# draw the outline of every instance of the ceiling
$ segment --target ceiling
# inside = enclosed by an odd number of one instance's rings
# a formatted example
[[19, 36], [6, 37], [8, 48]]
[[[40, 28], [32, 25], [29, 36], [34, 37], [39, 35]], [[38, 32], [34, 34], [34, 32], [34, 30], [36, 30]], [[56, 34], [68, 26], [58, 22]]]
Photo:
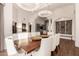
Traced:
[[51, 4], [45, 3], [38, 3], [40, 4], [34, 3], [20, 3], [16, 5], [23, 9], [27, 11], [35, 11], [39, 9], [43, 8]]
[[35, 11], [36, 11], [41, 9], [50, 5], [51, 6], [53, 7], [51, 8], [56, 8], [61, 6], [73, 4], [71, 3], [17, 3], [17, 6], [27, 11], [32, 11], [30, 12]]

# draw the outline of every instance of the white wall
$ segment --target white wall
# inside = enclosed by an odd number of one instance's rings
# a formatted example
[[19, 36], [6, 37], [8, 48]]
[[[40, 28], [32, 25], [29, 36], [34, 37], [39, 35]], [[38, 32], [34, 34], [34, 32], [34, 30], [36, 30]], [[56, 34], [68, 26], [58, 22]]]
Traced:
[[[45, 9], [45, 8], [50, 11], [52, 12], [52, 16], [51, 17], [53, 21], [53, 23], [51, 27], [52, 27], [53, 31], [51, 31], [55, 33], [55, 20], [59, 19], [57, 18], [61, 18], [65, 17], [69, 18], [73, 20], [72, 23], [73, 21], [72, 33], [73, 39], [74, 41], [74, 5], [63, 5], [65, 6], [61, 6], [57, 8], [53, 9], [53, 7], [51, 5], [49, 9], [49, 7], [46, 7], [40, 10], [33, 12], [29, 12], [22, 9], [18, 7], [14, 6], [13, 10], [14, 8], [14, 10], [13, 14], [14, 12], [13, 17], [14, 20], [20, 22], [24, 22], [22, 21], [26, 22], [27, 24], [28, 25], [29, 21], [32, 25], [32, 32], [35, 32], [35, 23], [39, 21], [36, 21], [36, 19], [38, 15], [38, 14], [40, 11]], [[28, 26], [26, 27], [28, 28]], [[25, 21], [24, 20], [25, 18]], [[42, 23], [42, 22], [41, 21], [41, 23]], [[50, 28], [49, 27], [49, 29], [50, 29]], [[29, 30], [30, 29], [28, 29], [28, 30]]]
[[[12, 10], [12, 4], [8, 3], [4, 5], [4, 40], [5, 38], [6, 37], [12, 35], [12, 19], [13, 21], [12, 15], [13, 17]], [[4, 42], [4, 48], [5, 50], [6, 48], [5, 45], [6, 46]]]
[[28, 27], [28, 23], [31, 23], [32, 25], [32, 32], [35, 32], [35, 20], [37, 16], [37, 14], [34, 14], [36, 13], [26, 11], [20, 8], [14, 4], [13, 5], [13, 20], [16, 22], [23, 23], [21, 22], [26, 23], [27, 31], [29, 30]]
[[[39, 12], [40, 12], [40, 10], [36, 11], [36, 12], [28, 12], [28, 11], [26, 11], [18, 7], [18, 6], [15, 6], [15, 4], [14, 3], [12, 8], [12, 4], [6, 4], [4, 8], [4, 12], [5, 14], [4, 14], [5, 21], [4, 22], [5, 22], [5, 25], [4, 25], [5, 27], [4, 28], [5, 28], [5, 36], [11, 35], [12, 34], [12, 21], [14, 20], [14, 21], [22, 23], [23, 22], [27, 24], [27, 30], [30, 30], [28, 29], [28, 24], [30, 22], [32, 24], [32, 32], [35, 32], [35, 22]], [[48, 9], [47, 10], [50, 10], [52, 12], [52, 16], [51, 17], [53, 21], [52, 28], [54, 33], [55, 32], [55, 22], [54, 21], [59, 18], [62, 18], [62, 17], [68, 17], [71, 18], [72, 20], [74, 20], [74, 6], [73, 5], [66, 5], [62, 7], [63, 6], [56, 8], [54, 10], [52, 6], [50, 8], [48, 7]], [[74, 25], [73, 25], [73, 31], [72, 32], [73, 32], [73, 36], [74, 36]], [[45, 8], [42, 9], [41, 10], [44, 10]], [[46, 7], [47, 8], [47, 7]], [[7, 19], [7, 20], [6, 20]], [[74, 24], [74, 23], [73, 23]], [[11, 24], [11, 25], [10, 25]]]
[[54, 15], [55, 20], [56, 19], [64, 17], [68, 17], [73, 18], [73, 16], [74, 6], [72, 5], [69, 5], [65, 6], [55, 9], [54, 14], [53, 12]]
[[[12, 7], [12, 4], [9, 4], [9, 3], [4, 6], [4, 32], [5, 34], [4, 34], [6, 38], [7, 36], [12, 35], [12, 22], [13, 20], [17, 22], [21, 22], [22, 23], [22, 22], [25, 22], [28, 25], [28, 22], [30, 22], [32, 24], [32, 32], [35, 32], [35, 22], [38, 15], [38, 13], [40, 10], [36, 12], [28, 12], [24, 10], [14, 6]], [[53, 14], [51, 18], [52, 18], [52, 33], [53, 33], [53, 35], [55, 34], [55, 20], [59, 18], [62, 18], [62, 17], [70, 17], [73, 20], [73, 31], [72, 31], [73, 32], [73, 37], [75, 32], [74, 30], [74, 8], [73, 5], [67, 5], [67, 6], [64, 6], [59, 8], [56, 8], [54, 11], [51, 6], [51, 9], [48, 9], [52, 11], [52, 13]], [[79, 31], [78, 30], [79, 30], [78, 28], [78, 22], [76, 23], [77, 26], [76, 26], [77, 30], [76, 30], [76, 38], [79, 38], [78, 33]], [[76, 42], [77, 42], [76, 45], [77, 46], [77, 43], [79, 43], [78, 39], [76, 39]], [[77, 6], [77, 11], [79, 10], [78, 7], [79, 7], [79, 5]], [[76, 19], [78, 21], [78, 16], [77, 16], [77, 19]], [[78, 15], [78, 12], [77, 12], [77, 15]], [[42, 8], [41, 10], [43, 10]], [[27, 26], [27, 27], [29, 27]], [[27, 28], [28, 29], [28, 28]]]
[[[74, 28], [74, 19], [75, 21], [74, 16], [75, 16], [74, 13], [74, 8], [75, 10], [74, 5], [68, 5], [66, 6], [65, 6], [58, 8], [53, 11], [53, 18], [52, 18], [54, 21], [54, 25], [53, 23], [54, 27], [53, 26], [54, 30], [53, 30], [55, 33], [55, 21], [59, 19], [60, 21], [60, 18], [64, 18], [64, 17], [67, 18], [72, 19], [72, 37], [73, 35], [72, 39], [74, 40], [74, 31], [75, 33]], [[63, 20], [64, 20], [65, 19], [63, 19]]]
[[[27, 17], [26, 12], [23, 10], [17, 7], [13, 4], [13, 21], [16, 22], [18, 23], [16, 24], [20, 24], [24, 23], [28, 24], [28, 23], [27, 19], [28, 21]], [[21, 32], [22, 32], [22, 29], [16, 29]], [[26, 28], [27, 29], [28, 31], [28, 28]], [[27, 25], [25, 26], [27, 27]]]
[[4, 33], [5, 37], [10, 36], [8, 35], [12, 35], [12, 22], [13, 18], [11, 17], [13, 16], [12, 11], [12, 4], [8, 3], [6, 5], [5, 3], [4, 10]]
[[76, 4], [75, 8], [77, 9], [75, 10], [76, 12], [75, 16], [76, 14], [75, 18], [76, 16], [75, 23], [75, 40], [76, 38], [75, 45], [77, 47], [79, 47], [79, 4]]
[[[12, 22], [13, 20], [17, 22], [21, 22], [22, 23], [22, 22], [25, 22], [28, 25], [28, 22], [30, 22], [32, 24], [32, 28], [34, 28], [32, 29], [32, 32], [35, 32], [35, 22], [38, 15], [38, 14], [41, 10], [44, 10], [45, 8], [42, 9], [35, 12], [29, 12], [22, 9], [16, 6], [15, 5], [14, 3], [12, 8], [12, 4], [6, 4], [4, 8], [5, 10], [4, 10], [5, 16], [4, 17], [5, 17], [5, 27], [4, 28], [5, 28], [5, 36], [11, 35], [12, 34]], [[52, 15], [52, 17], [51, 16], [52, 20], [55, 20], [62, 17], [69, 17], [74, 20], [74, 17], [73, 17], [74, 15], [73, 15], [73, 9], [74, 9], [72, 5], [63, 6], [63, 7], [55, 8], [54, 10], [52, 6], [49, 8], [49, 7], [46, 7], [47, 8], [47, 10], [50, 10], [52, 12], [53, 15]], [[28, 26], [27, 26], [27, 29], [28, 29]], [[11, 25], [9, 25], [10, 23]], [[7, 27], [9, 27], [8, 29]], [[14, 12], [12, 13], [12, 12]], [[6, 20], [6, 19], [8, 19]], [[54, 25], [54, 24], [53, 24]], [[55, 28], [55, 27], [54, 28]], [[10, 28], [10, 29], [9, 29]]]

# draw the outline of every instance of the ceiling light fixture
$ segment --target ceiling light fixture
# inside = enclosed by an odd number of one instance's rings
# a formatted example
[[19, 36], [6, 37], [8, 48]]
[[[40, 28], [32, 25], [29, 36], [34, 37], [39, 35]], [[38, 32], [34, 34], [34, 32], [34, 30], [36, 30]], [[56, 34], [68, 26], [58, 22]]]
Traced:
[[52, 15], [52, 12], [48, 10], [44, 10], [42, 11], [41, 11], [37, 14], [41, 17], [48, 17]]

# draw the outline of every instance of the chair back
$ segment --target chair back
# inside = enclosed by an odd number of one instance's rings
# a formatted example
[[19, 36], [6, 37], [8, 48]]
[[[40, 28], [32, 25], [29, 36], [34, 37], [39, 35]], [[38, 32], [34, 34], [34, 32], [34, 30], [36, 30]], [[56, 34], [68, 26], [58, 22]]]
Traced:
[[14, 55], [18, 53], [14, 45], [13, 38], [14, 37], [10, 36], [6, 38], [5, 37], [5, 41], [7, 52], [8, 55]]
[[17, 35], [18, 39], [28, 39], [28, 37], [29, 33], [18, 33]]
[[51, 47], [52, 45], [51, 51], [55, 51], [56, 47], [57, 43], [56, 45], [56, 40], [54, 36], [54, 35], [49, 36], [51, 37]]
[[40, 54], [38, 55], [43, 56], [50, 56], [51, 54], [51, 39], [49, 38], [43, 38], [41, 41], [40, 50]]
[[56, 44], [56, 46], [58, 46], [60, 42], [60, 34], [55, 34]]
[[40, 34], [40, 32], [31, 32], [31, 36], [33, 37], [34, 36], [39, 36]]
[[24, 46], [22, 45], [27, 45], [29, 40], [29, 33], [18, 33], [17, 36], [19, 41], [18, 46], [19, 47]]

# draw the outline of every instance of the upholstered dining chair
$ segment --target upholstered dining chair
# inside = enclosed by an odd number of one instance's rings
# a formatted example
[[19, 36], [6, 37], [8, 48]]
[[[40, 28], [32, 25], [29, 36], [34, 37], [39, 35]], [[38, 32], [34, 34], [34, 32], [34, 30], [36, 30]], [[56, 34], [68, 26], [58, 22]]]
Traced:
[[17, 36], [17, 40], [19, 40], [18, 47], [20, 47], [22, 45], [27, 45], [29, 40], [29, 33], [18, 33]]
[[[28, 33], [25, 32], [23, 33], [18, 33], [17, 36], [18, 41], [19, 39], [19, 43], [18, 47], [24, 46], [28, 45], [29, 41], [33, 41], [29, 38], [31, 37], [30, 34], [31, 33], [26, 32]], [[24, 51], [22, 48], [22, 52], [23, 50], [26, 54], [26, 56], [31, 56], [32, 54], [32, 52], [31, 52], [27, 54], [27, 51]]]
[[10, 56], [24, 56], [25, 54], [25, 52], [21, 53], [18, 53], [14, 45], [13, 38], [12, 36], [7, 36], [9, 37], [5, 38], [5, 43], [7, 51], [7, 55]]
[[56, 47], [56, 40], [54, 39], [54, 35], [52, 35], [50, 36], [51, 42], [51, 51], [55, 51]]
[[31, 37], [35, 36], [39, 36], [40, 34], [40, 32], [31, 32]]
[[25, 50], [21, 48], [19, 51], [15, 48], [14, 41], [12, 36], [9, 36], [5, 38], [5, 42], [7, 53], [8, 56], [31, 56], [31, 53], [28, 53], [28, 55], [26, 50], [25, 52]]
[[51, 41], [51, 54], [54, 55], [56, 54], [56, 49], [57, 43], [56, 45], [57, 40], [55, 39], [55, 35], [51, 35], [50, 37]]
[[51, 54], [51, 39], [47, 38], [42, 38], [41, 42], [40, 47], [38, 50], [33, 52], [32, 55], [33, 56], [50, 56]]
[[55, 38], [54, 38], [56, 41], [56, 53], [58, 53], [58, 51], [60, 48], [60, 34], [58, 33], [59, 34], [55, 34]]
[[60, 43], [60, 34], [58, 33], [59, 34], [55, 34], [56, 44], [57, 47]]

